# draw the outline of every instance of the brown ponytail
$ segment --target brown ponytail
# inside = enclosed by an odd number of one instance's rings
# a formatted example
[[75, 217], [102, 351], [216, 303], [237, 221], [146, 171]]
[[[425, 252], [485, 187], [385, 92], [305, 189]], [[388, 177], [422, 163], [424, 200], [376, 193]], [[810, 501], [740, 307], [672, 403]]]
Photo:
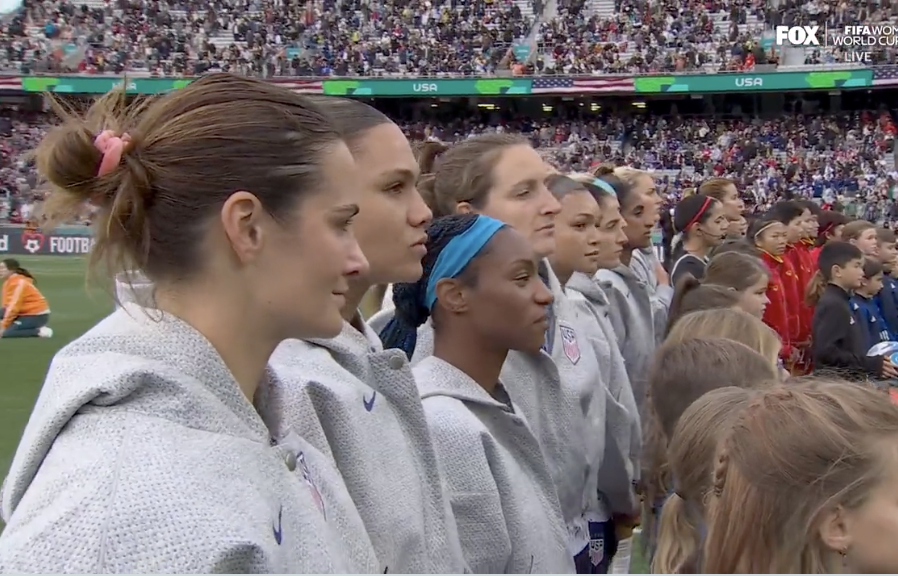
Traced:
[[806, 303], [811, 306], [815, 306], [819, 301], [825, 289], [827, 282], [820, 270], [817, 270], [808, 283], [805, 296]]
[[415, 156], [422, 174], [430, 174], [435, 172], [435, 165], [438, 157], [449, 149], [449, 146], [443, 143], [434, 141], [428, 141], [417, 144], [414, 151]]
[[614, 174], [615, 166], [611, 164], [600, 164], [592, 169], [590, 172], [594, 177], [600, 177]]

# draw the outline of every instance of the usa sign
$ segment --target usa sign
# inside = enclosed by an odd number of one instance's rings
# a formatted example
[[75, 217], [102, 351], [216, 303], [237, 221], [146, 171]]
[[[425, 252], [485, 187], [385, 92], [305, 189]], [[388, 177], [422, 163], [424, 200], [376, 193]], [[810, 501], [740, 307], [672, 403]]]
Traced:
[[74, 234], [45, 233], [38, 230], [20, 227], [8, 226], [0, 226], [0, 256], [7, 254], [14, 255], [42, 255], [81, 256], [89, 253], [93, 245], [93, 239], [88, 230]]

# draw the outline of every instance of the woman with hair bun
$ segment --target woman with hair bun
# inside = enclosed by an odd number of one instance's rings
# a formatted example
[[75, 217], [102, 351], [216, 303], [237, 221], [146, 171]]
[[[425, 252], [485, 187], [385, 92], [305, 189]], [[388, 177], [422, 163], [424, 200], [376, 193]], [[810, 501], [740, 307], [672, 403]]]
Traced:
[[510, 349], [538, 354], [544, 341], [552, 295], [537, 273], [538, 260], [525, 236], [486, 215], [463, 214], [440, 218], [431, 223], [423, 274], [419, 282], [395, 285], [396, 321], [390, 341], [412, 356], [418, 327], [433, 315], [434, 355], [422, 360], [413, 370], [450, 494], [455, 518], [461, 528], [464, 558], [473, 573], [573, 573], [573, 561], [567, 549], [567, 534], [551, 475], [537, 439], [513, 398], [516, 381], [501, 382], [500, 373]]
[[36, 153], [38, 170], [52, 186], [45, 210], [57, 222], [89, 202], [98, 207], [92, 263], [111, 273], [136, 269], [155, 284], [153, 311], [128, 302], [56, 354], [2, 489], [2, 514], [7, 526], [0, 539], [0, 572], [151, 573], [318, 573], [383, 572], [339, 473], [322, 454], [297, 433], [277, 437], [252, 404], [271, 383], [267, 363], [277, 344], [286, 338], [330, 338], [340, 333], [349, 277], [366, 272], [367, 264], [350, 229], [357, 211], [357, 169], [351, 153], [330, 120], [308, 99], [260, 80], [212, 73], [179, 90], [128, 108], [123, 90], [102, 97], [82, 119], [71, 115], [42, 142]]

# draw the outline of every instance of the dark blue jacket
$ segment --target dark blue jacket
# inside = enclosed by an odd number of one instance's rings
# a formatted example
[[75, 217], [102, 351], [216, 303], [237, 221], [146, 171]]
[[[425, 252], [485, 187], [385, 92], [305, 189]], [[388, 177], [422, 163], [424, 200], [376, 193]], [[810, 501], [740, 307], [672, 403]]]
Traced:
[[850, 301], [851, 309], [856, 321], [860, 326], [864, 333], [864, 342], [865, 350], [869, 350], [871, 347], [880, 342], [891, 341], [895, 339], [889, 329], [877, 303], [874, 298], [866, 298], [856, 294], [851, 297]]
[[881, 313], [888, 327], [891, 334], [898, 335], [898, 281], [888, 275], [884, 275], [883, 280], [883, 288], [875, 298]]

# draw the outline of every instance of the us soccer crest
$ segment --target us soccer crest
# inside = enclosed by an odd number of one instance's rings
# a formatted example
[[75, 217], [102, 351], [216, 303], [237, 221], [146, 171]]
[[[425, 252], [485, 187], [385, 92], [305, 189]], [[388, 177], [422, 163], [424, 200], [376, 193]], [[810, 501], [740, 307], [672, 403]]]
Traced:
[[598, 540], [590, 540], [589, 545], [589, 555], [590, 561], [593, 566], [599, 566], [604, 558], [604, 539], [600, 539]]
[[560, 333], [562, 340], [564, 354], [573, 364], [577, 364], [581, 358], [581, 354], [575, 331], [570, 327], [562, 325], [560, 328]]
[[304, 457], [304, 452], [299, 452], [297, 456], [297, 465], [312, 495], [313, 499], [324, 517], [326, 518], [325, 504], [320, 492], [315, 484], [310, 471]]

